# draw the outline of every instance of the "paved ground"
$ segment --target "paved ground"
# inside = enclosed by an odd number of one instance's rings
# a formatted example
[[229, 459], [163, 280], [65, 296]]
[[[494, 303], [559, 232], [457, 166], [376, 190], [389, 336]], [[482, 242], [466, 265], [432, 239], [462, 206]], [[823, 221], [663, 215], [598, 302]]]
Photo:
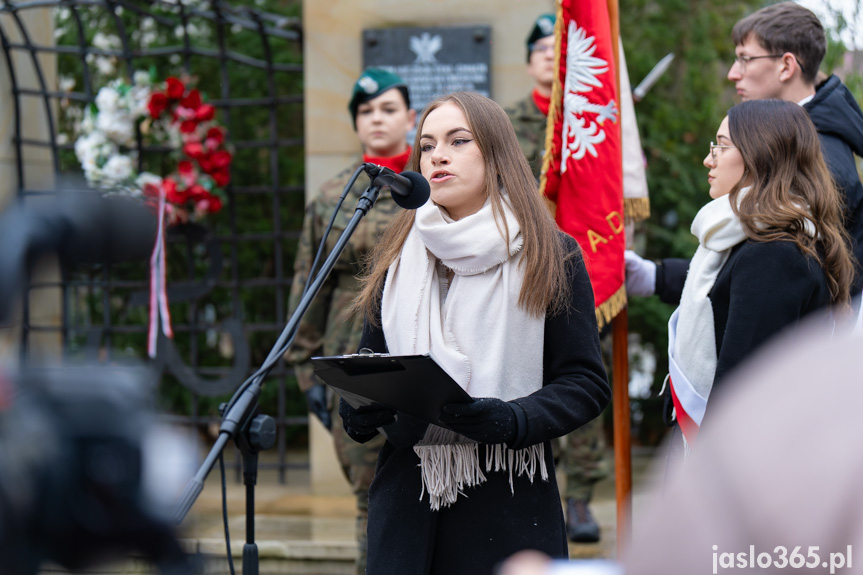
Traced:
[[[354, 502], [351, 496], [317, 496], [311, 494], [308, 470], [289, 470], [286, 485], [279, 484], [274, 471], [261, 472], [256, 490], [256, 524], [255, 537], [260, 557], [260, 574], [348, 575], [352, 573], [352, 563], [356, 550], [354, 538]], [[203, 491], [179, 531], [188, 549], [207, 554], [206, 573], [228, 573], [222, 517], [221, 490], [218, 468], [210, 474]], [[602, 541], [597, 544], [570, 544], [570, 555], [574, 558], [604, 557], [616, 558], [617, 550], [615, 485], [613, 477], [598, 484], [591, 508], [602, 529]], [[227, 496], [231, 544], [237, 573], [242, 573], [242, 551], [245, 535], [245, 488], [234, 481], [232, 473], [228, 480]], [[653, 472], [650, 464], [652, 451], [636, 450], [633, 455], [633, 504], [634, 529], [639, 530], [638, 518], [651, 499], [644, 489]], [[133, 561], [107, 567], [91, 573], [110, 575], [124, 573], [153, 573], [145, 563]], [[306, 454], [298, 453], [293, 456], [295, 461], [302, 461]], [[44, 573], [56, 573], [61, 571], [47, 567]]]

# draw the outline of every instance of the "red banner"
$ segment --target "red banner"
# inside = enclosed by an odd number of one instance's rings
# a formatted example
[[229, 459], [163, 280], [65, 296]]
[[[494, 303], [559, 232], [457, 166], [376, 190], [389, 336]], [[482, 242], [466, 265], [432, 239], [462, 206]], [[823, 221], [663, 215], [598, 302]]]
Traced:
[[554, 122], [542, 173], [541, 190], [556, 207], [556, 220], [561, 229], [574, 237], [582, 247], [593, 286], [596, 303], [597, 320], [600, 327], [609, 322], [626, 304], [623, 255], [626, 241], [624, 229], [620, 112], [616, 65], [617, 37], [612, 32], [607, 4], [604, 0], [560, 0], [556, 28], [558, 76], [555, 80], [549, 116]]

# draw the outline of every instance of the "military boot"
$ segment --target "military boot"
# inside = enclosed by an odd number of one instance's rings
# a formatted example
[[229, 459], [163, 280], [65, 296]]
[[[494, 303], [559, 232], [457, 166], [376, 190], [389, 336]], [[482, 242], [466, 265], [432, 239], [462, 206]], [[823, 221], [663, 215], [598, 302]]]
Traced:
[[588, 501], [584, 499], [568, 498], [566, 508], [566, 527], [567, 535], [570, 541], [582, 543], [594, 543], [599, 541], [600, 537], [600, 530], [588, 507]]

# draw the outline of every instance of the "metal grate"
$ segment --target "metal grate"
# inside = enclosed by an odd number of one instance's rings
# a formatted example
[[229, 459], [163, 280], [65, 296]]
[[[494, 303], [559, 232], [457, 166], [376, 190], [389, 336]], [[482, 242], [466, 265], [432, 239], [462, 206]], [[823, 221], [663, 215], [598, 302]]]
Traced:
[[[304, 201], [302, 63], [300, 20], [263, 11], [269, 7], [299, 14], [299, 2], [258, 1], [256, 8], [232, 6], [222, 1], [184, 0], [36, 0], [0, 3], [0, 35], [15, 108], [16, 179], [19, 197], [57, 192], [29, 185], [24, 160], [32, 149], [49, 150], [54, 171], [60, 180], [83, 179], [74, 151], [74, 124], [108, 77], [131, 77], [136, 70], [152, 70], [162, 80], [171, 75], [189, 77], [215, 107], [235, 154], [225, 207], [202, 225], [177, 225], [168, 231], [168, 294], [175, 336], [172, 341], [160, 334], [156, 367], [162, 373], [160, 395], [173, 421], [205, 429], [218, 422], [217, 405], [263, 360], [284, 325], [296, 241], [302, 222]], [[21, 350], [26, 361], [34, 334], [57, 333], [67, 357], [95, 357], [102, 361], [145, 356], [149, 283], [147, 261], [62, 270], [60, 281], [30, 282], [28, 291], [58, 287], [62, 293], [62, 312], [59, 325], [34, 324], [24, 301]], [[271, 373], [261, 399], [264, 411], [275, 415], [278, 427], [278, 461], [261, 463], [262, 469], [275, 468], [282, 482], [289, 467], [308, 465], [288, 463], [286, 452], [290, 438], [306, 432], [307, 418], [302, 397], [293, 382], [291, 370], [280, 364]], [[27, 12], [52, 10], [56, 43], [37, 44], [28, 24]], [[48, 134], [45, 140], [24, 135], [22, 114], [28, 99], [40, 101]], [[159, 163], [171, 149], [149, 144], [137, 129], [138, 168]], [[43, 69], [48, 55], [56, 64], [59, 81], [51, 85], [52, 70]], [[37, 85], [25, 87], [19, 79], [25, 65]]]

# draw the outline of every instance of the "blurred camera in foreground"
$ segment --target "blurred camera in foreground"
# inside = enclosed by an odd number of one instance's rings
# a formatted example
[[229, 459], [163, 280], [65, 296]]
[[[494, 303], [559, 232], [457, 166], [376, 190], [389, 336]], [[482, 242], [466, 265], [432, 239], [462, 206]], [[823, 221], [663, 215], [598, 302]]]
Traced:
[[194, 573], [194, 568], [177, 541], [170, 519], [176, 494], [194, 470], [190, 467], [196, 460], [194, 441], [158, 421], [153, 405], [153, 373], [144, 367], [87, 365], [31, 368], [14, 372], [0, 370], [0, 552], [4, 573], [11, 575], [38, 573], [40, 565], [49, 561], [73, 571], [133, 554], [152, 562], [163, 573]]

